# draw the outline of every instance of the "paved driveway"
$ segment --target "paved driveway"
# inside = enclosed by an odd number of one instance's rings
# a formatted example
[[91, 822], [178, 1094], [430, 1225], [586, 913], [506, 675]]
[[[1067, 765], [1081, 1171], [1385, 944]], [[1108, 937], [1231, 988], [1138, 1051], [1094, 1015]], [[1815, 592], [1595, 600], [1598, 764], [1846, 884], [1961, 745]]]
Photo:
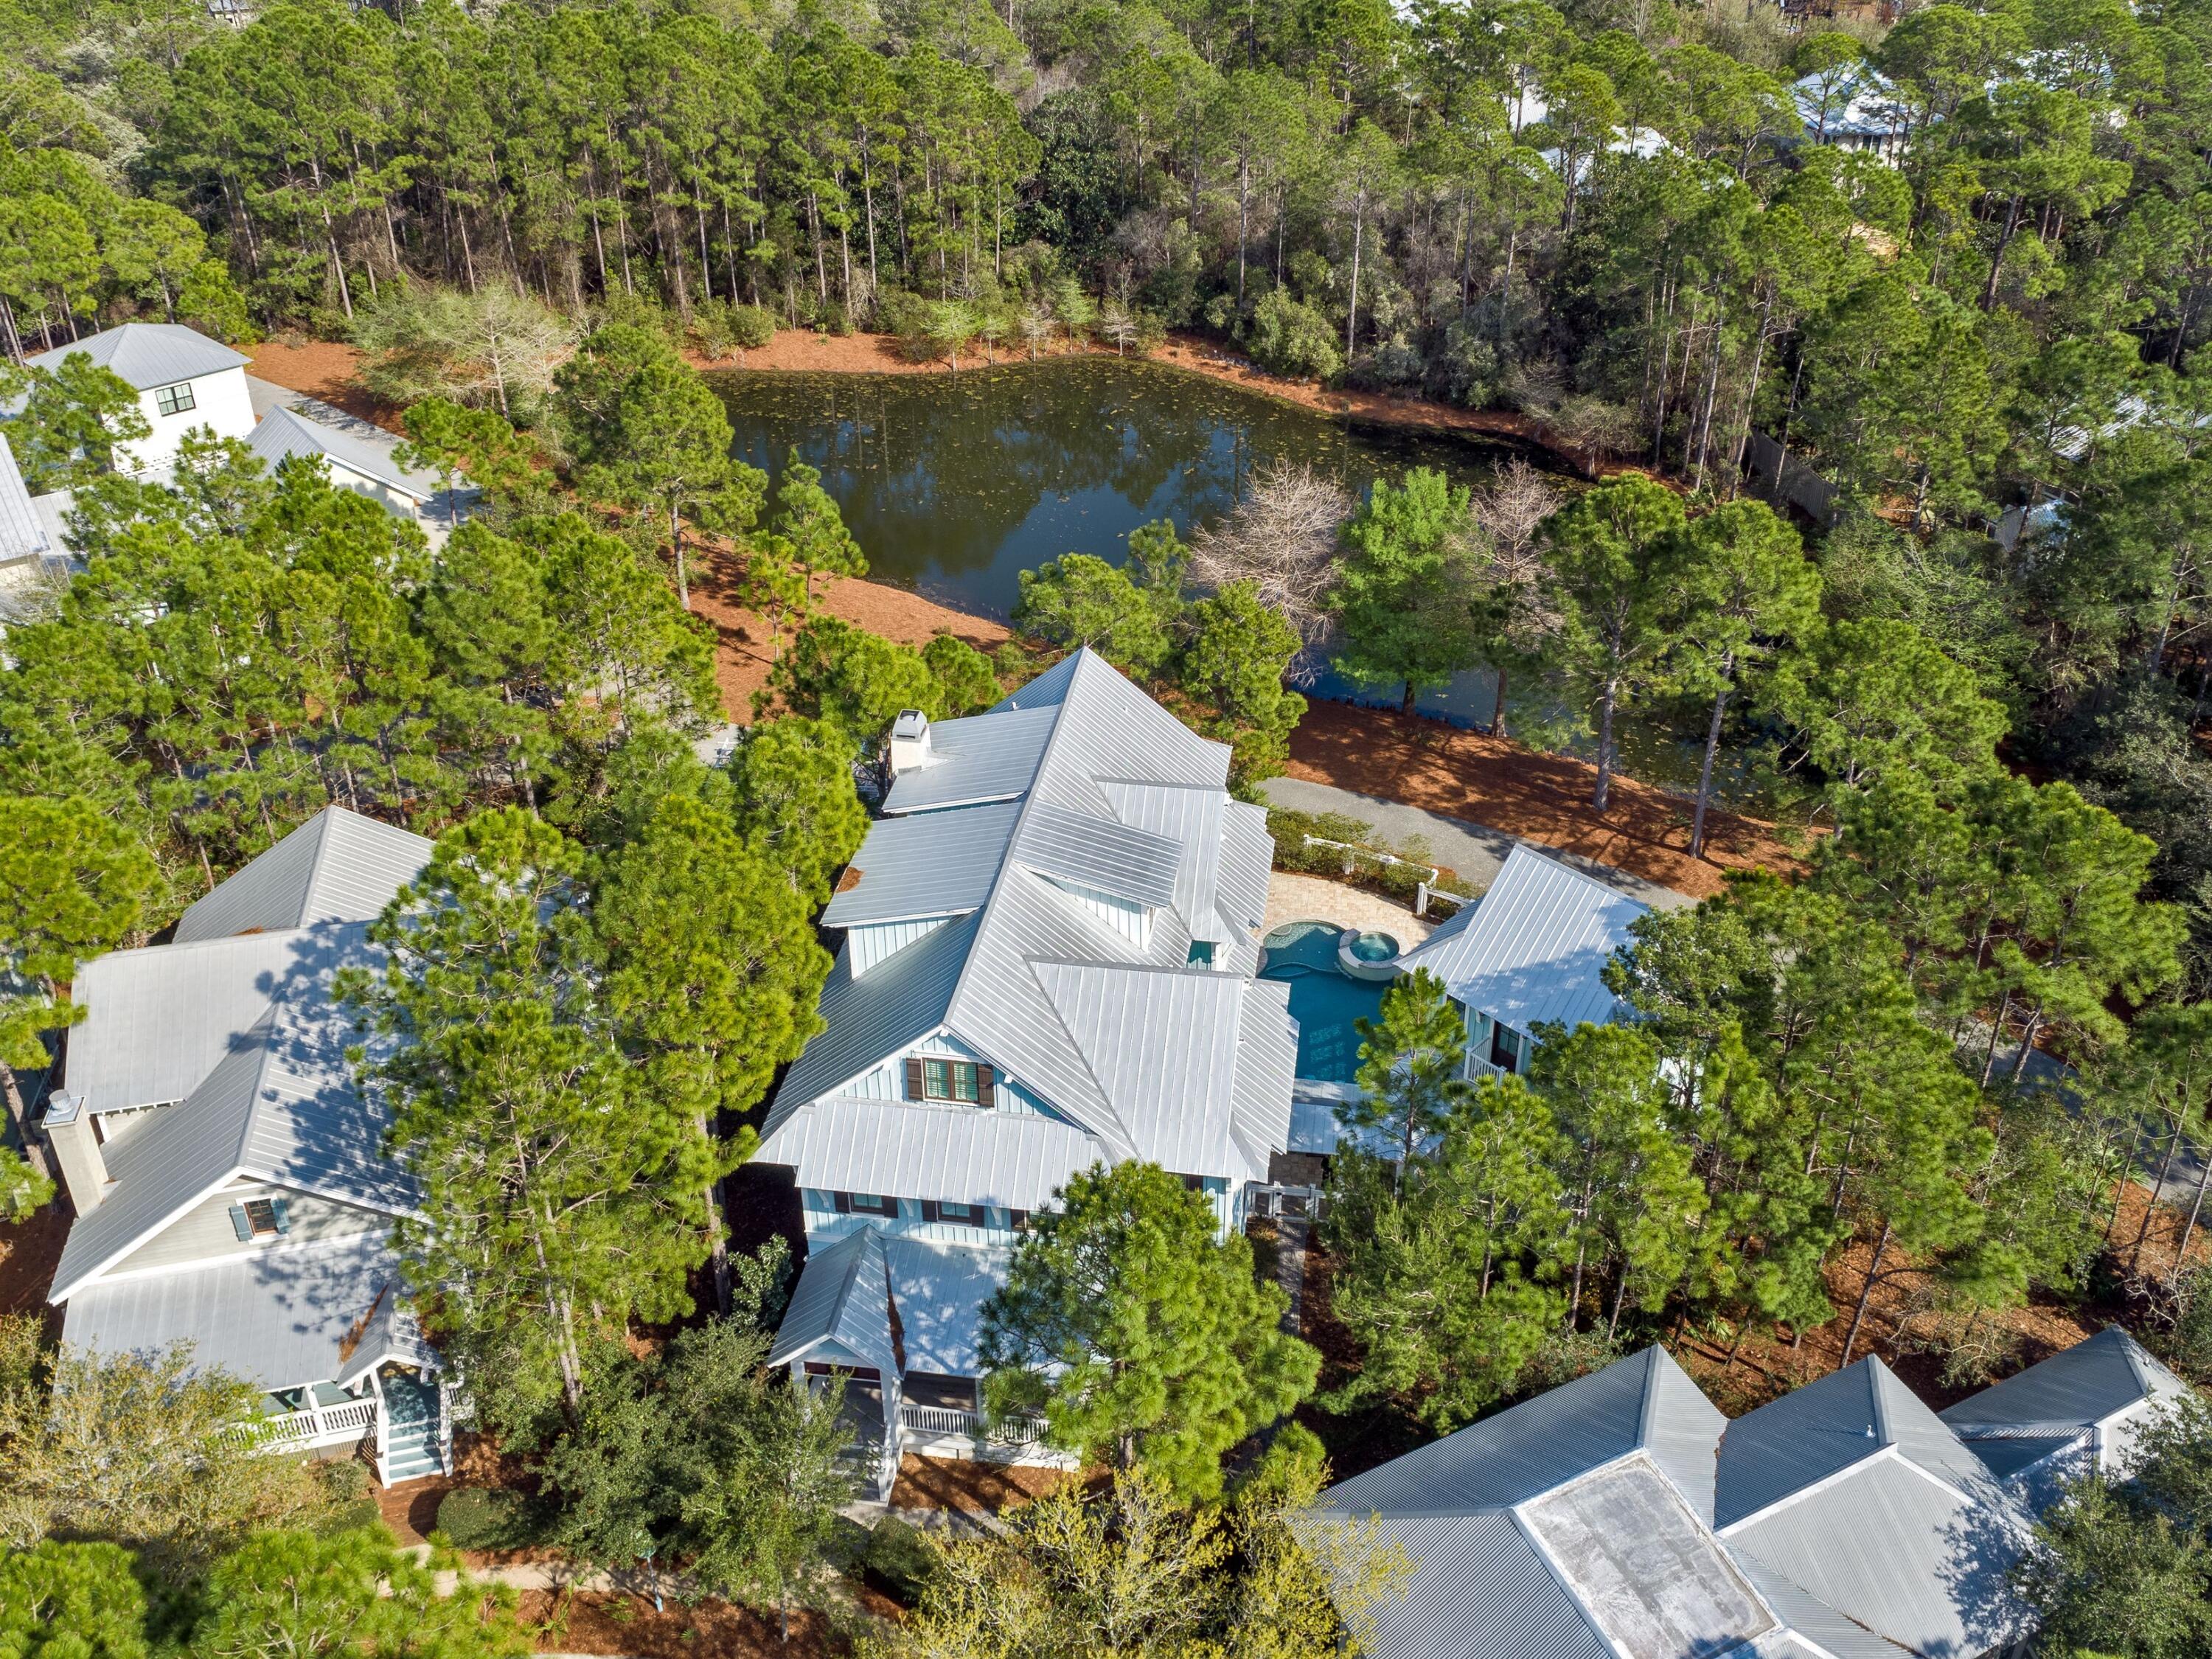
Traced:
[[[1418, 837], [1425, 838], [1437, 862], [1456, 872], [1463, 882], [1475, 889], [1486, 889], [1518, 838], [1499, 830], [1397, 802], [1301, 779], [1277, 776], [1261, 784], [1261, 792], [1277, 806], [1304, 811], [1341, 813], [1370, 823], [1382, 840], [1397, 845]], [[1683, 908], [1695, 902], [1695, 899], [1656, 883], [1574, 854], [1531, 842], [1533, 848], [1658, 908]]]

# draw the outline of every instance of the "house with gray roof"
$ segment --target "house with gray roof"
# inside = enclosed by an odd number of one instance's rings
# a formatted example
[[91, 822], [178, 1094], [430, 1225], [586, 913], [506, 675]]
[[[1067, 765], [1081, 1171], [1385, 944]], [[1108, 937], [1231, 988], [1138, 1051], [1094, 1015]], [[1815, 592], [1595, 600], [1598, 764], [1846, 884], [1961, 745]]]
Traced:
[[1437, 976], [1468, 1020], [1468, 1070], [1471, 1077], [1526, 1071], [1538, 1027], [1553, 1023], [1571, 1030], [1583, 1023], [1607, 1024], [1626, 1012], [1603, 981], [1605, 965], [1632, 941], [1631, 928], [1651, 907], [1523, 843], [1514, 846], [1492, 884], [1479, 902], [1461, 909], [1398, 962], [1402, 971], [1425, 969]]
[[[1210, 1198], [1224, 1228], [1242, 1224], [1249, 1186], [1265, 1182], [1287, 1139], [1297, 1038], [1284, 985], [1254, 978], [1273, 850], [1262, 810], [1228, 796], [1228, 747], [1196, 736], [1091, 651], [1079, 651], [981, 715], [933, 723], [910, 712], [894, 726], [884, 806], [821, 919], [842, 937], [819, 1007], [825, 1026], [789, 1070], [768, 1113], [759, 1159], [793, 1169], [802, 1198], [810, 1257], [775, 1350], [778, 1363], [840, 1372], [878, 1391], [889, 1462], [910, 1425], [978, 1431], [976, 1318], [1032, 1213], [1080, 1170], [1135, 1158], [1158, 1163]], [[835, 1248], [860, 1231], [880, 1233], [881, 1295], [873, 1263]]]
[[149, 436], [118, 447], [118, 463], [137, 474], [165, 476], [188, 432], [204, 428], [220, 437], [246, 439], [256, 422], [245, 373], [248, 357], [183, 325], [131, 321], [27, 358], [27, 367], [57, 371], [67, 358], [80, 356], [117, 375], [140, 393], [142, 410], [150, 428]]
[[[2184, 1388], [2122, 1332], [2112, 1328], [1966, 1401], [1938, 1418], [1875, 1358], [1819, 1380], [1729, 1422], [1656, 1346], [1325, 1490], [1307, 1524], [1321, 1530], [1364, 1527], [1401, 1552], [1410, 1571], [1396, 1589], [1367, 1609], [1366, 1652], [1387, 1659], [1968, 1659], [2008, 1648], [2032, 1630], [2007, 1578], [2060, 1484], [2018, 1478], [2063, 1448], [2103, 1452]], [[2026, 1464], [2008, 1444], [1993, 1462], [1985, 1448], [2010, 1439], [2041, 1454]]]
[[417, 1204], [414, 1182], [383, 1155], [384, 1116], [356, 1090], [344, 1054], [359, 1036], [331, 995], [336, 973], [380, 960], [367, 926], [428, 860], [431, 842], [331, 806], [283, 838], [185, 912], [170, 944], [114, 952], [80, 965], [72, 991], [87, 1017], [66, 1034], [62, 1085], [42, 1120], [76, 1214], [48, 1296], [62, 1310], [64, 1340], [94, 1353], [148, 1352], [188, 1342], [194, 1360], [259, 1384], [274, 1443], [284, 1448], [349, 1448], [373, 1437], [380, 1474], [389, 1482], [447, 1468], [449, 1441], [438, 1357], [409, 1316], [390, 1232]]

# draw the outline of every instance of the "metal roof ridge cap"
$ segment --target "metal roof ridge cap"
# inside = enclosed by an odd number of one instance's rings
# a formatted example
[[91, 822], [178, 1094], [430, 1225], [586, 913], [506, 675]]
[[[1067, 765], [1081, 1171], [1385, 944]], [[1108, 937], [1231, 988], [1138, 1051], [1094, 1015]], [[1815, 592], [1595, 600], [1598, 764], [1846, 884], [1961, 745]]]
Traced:
[[1662, 1351], [1658, 1344], [1655, 1343], [1645, 1351], [1646, 1362], [1640, 1395], [1635, 1444], [1639, 1449], [1649, 1446], [1657, 1415], [1659, 1385], [1661, 1373], [1658, 1356]]
[[1885, 1445], [1894, 1445], [1897, 1438], [1892, 1422], [1883, 1385], [1885, 1377], [1894, 1378], [1875, 1356], [1870, 1356], [1864, 1363], [1873, 1425], [1877, 1441]]
[[1893, 1443], [1881, 1444], [1867, 1455], [1855, 1460], [1763, 1505], [1714, 1530], [1715, 1536], [1725, 1539], [1750, 1524], [1844, 1481], [1874, 1463], [1887, 1457], [1906, 1464], [1911, 1462]]

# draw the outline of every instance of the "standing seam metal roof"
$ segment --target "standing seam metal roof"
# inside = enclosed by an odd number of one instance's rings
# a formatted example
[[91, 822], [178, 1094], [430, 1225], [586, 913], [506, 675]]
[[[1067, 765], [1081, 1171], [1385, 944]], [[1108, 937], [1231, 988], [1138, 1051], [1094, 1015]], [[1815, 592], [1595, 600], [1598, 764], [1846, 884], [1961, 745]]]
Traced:
[[330, 805], [290, 832], [188, 908], [178, 923], [173, 938], [179, 945], [248, 932], [294, 928], [324, 921], [364, 921], [376, 919], [398, 890], [425, 868], [435, 845], [428, 839], [337, 807]]
[[228, 347], [182, 325], [131, 322], [27, 358], [28, 367], [54, 371], [70, 356], [81, 354], [143, 392], [245, 366], [251, 360]]
[[1426, 968], [1438, 975], [1459, 1002], [1525, 1033], [1542, 1022], [1605, 1024], [1615, 1018], [1620, 1005], [1602, 981], [1602, 969], [1612, 956], [1630, 940], [1629, 927], [1650, 908], [1522, 845], [1516, 845], [1488, 890], [1477, 903], [1459, 912], [1402, 959], [1407, 968]]
[[34, 507], [16, 460], [4, 434], [0, 434], [0, 564], [38, 556], [52, 550], [50, 540]]
[[441, 491], [442, 481], [431, 474], [402, 465], [396, 457], [397, 441], [373, 428], [359, 432], [342, 428], [290, 408], [277, 408], [263, 416], [246, 440], [247, 448], [273, 471], [286, 459], [328, 459], [424, 503], [434, 500]]
[[825, 1343], [836, 1344], [860, 1364], [874, 1368], [885, 1378], [896, 1378], [899, 1371], [889, 1314], [889, 1285], [883, 1234], [872, 1226], [862, 1226], [808, 1259], [767, 1360], [772, 1366], [802, 1359]]

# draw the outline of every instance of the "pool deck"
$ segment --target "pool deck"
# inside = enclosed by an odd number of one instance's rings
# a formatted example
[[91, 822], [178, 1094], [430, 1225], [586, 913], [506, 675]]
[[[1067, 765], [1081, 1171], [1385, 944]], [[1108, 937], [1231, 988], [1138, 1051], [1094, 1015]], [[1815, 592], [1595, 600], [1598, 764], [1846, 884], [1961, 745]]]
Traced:
[[1410, 910], [1391, 900], [1364, 890], [1316, 876], [1278, 871], [1272, 872], [1261, 938], [1285, 923], [1307, 920], [1326, 921], [1344, 927], [1386, 932], [1398, 939], [1401, 949], [1410, 949], [1427, 938], [1436, 924], [1413, 915]]

